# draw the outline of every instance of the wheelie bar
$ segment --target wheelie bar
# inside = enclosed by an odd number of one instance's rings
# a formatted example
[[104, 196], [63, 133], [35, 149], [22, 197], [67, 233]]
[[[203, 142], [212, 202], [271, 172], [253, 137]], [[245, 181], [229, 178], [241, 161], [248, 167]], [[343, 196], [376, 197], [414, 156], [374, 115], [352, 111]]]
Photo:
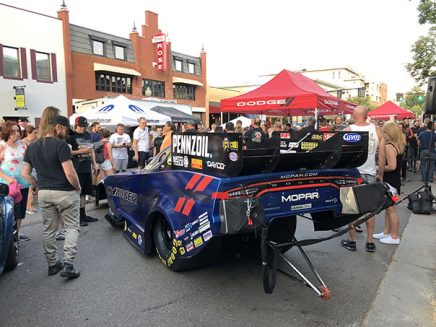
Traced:
[[[278, 244], [267, 239], [268, 231], [268, 227], [262, 227], [261, 234], [261, 255], [263, 275], [263, 281], [264, 291], [268, 294], [273, 293], [276, 284], [277, 276], [277, 270], [283, 273], [288, 277], [314, 290], [321, 299], [326, 300], [330, 300], [330, 291], [325, 284], [316, 270], [314, 266], [304, 251], [301, 246], [296, 245], [301, 254], [321, 286], [317, 287], [280, 251], [282, 247], [286, 246], [286, 244]], [[280, 259], [298, 275], [296, 276], [290, 274], [290, 273], [279, 268]], [[295, 236], [294, 241], [296, 242]]]

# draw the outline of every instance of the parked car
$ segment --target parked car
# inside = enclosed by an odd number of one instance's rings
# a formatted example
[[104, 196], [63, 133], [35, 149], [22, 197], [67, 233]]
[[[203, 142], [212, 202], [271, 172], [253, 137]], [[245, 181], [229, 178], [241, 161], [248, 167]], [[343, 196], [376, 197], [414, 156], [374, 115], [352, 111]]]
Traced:
[[8, 196], [9, 190], [8, 185], [0, 183], [0, 274], [4, 271], [13, 270], [17, 266], [19, 258], [19, 245], [18, 234], [15, 223], [13, 212], [14, 203], [12, 198]]

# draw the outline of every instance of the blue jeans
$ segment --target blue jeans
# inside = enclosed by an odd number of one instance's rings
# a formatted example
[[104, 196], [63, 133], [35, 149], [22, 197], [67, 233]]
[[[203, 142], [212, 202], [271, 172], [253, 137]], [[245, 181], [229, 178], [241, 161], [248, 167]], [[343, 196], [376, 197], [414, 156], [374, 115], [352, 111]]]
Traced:
[[429, 153], [429, 150], [422, 150], [420, 154], [421, 164], [421, 171], [422, 181], [425, 182], [428, 180], [426, 180], [427, 162], [429, 162], [429, 168], [428, 181], [432, 181], [433, 181], [434, 171], [435, 167], [436, 153], [432, 153], [429, 160], [427, 160], [427, 157]]

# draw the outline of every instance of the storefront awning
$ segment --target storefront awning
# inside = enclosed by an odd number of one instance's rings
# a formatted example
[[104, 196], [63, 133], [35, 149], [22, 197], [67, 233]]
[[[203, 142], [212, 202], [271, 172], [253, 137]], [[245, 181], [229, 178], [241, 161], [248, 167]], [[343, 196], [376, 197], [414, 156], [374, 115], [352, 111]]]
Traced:
[[194, 85], [198, 86], [202, 86], [204, 85], [200, 82], [195, 80], [182, 78], [178, 77], [173, 77], [172, 81], [176, 84], [178, 83]]
[[98, 63], [94, 63], [94, 71], [106, 71], [118, 73], [127, 75], [136, 76], [141, 76], [141, 74], [137, 71], [133, 69], [115, 66], [102, 64]]

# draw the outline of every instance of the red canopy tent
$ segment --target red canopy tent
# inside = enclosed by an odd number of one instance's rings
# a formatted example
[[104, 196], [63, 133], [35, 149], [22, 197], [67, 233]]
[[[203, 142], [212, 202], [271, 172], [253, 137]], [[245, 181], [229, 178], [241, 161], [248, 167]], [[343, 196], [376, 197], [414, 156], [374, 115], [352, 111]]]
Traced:
[[371, 118], [383, 120], [388, 120], [392, 115], [396, 116], [396, 119], [403, 120], [401, 119], [408, 118], [415, 118], [415, 115], [413, 113], [402, 108], [390, 101], [388, 101], [379, 107], [369, 112], [368, 114]]
[[285, 70], [283, 70], [269, 81], [256, 89], [245, 94], [230, 98], [221, 100], [221, 112], [278, 115], [282, 116], [286, 115], [305, 116], [313, 115], [317, 108], [319, 114], [331, 115], [340, 113], [351, 114], [356, 105], [342, 100], [330, 95], [312, 80], [302, 74]]

